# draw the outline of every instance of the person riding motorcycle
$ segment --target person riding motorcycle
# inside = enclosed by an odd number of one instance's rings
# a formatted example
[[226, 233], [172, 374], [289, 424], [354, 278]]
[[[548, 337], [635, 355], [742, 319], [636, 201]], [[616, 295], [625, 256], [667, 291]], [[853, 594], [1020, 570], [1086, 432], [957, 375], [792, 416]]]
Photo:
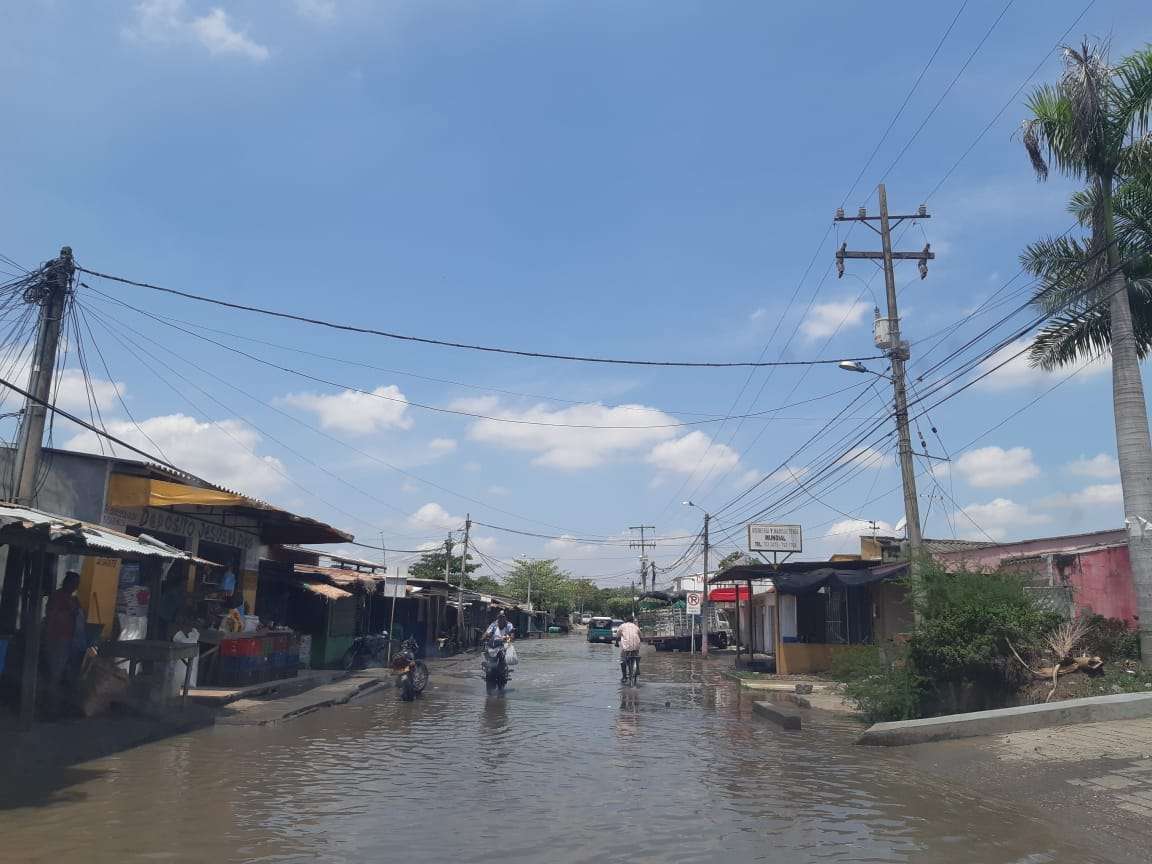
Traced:
[[515, 628], [507, 619], [505, 612], [501, 610], [496, 618], [485, 631], [481, 641], [486, 643], [493, 639], [499, 638], [511, 642], [515, 634]]
[[641, 644], [641, 633], [634, 616], [630, 616], [619, 628], [618, 633], [620, 652], [621, 682], [627, 684], [629, 680], [628, 671], [628, 661], [633, 658], [638, 658]]

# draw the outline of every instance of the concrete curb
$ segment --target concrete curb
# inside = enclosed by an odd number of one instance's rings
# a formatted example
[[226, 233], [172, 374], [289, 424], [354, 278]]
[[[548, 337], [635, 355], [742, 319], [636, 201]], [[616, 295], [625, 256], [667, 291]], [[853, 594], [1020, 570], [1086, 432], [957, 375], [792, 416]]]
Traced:
[[797, 710], [771, 702], [763, 701], [755, 701], [752, 706], [754, 713], [786, 729], [793, 730], [800, 730], [802, 726], [801, 716]]
[[951, 715], [917, 720], [901, 721], [874, 724], [859, 737], [857, 744], [884, 746], [901, 746], [945, 740], [995, 735], [1067, 725], [1141, 718], [1152, 716], [1152, 693], [1132, 693], [1067, 700], [1061, 702]]

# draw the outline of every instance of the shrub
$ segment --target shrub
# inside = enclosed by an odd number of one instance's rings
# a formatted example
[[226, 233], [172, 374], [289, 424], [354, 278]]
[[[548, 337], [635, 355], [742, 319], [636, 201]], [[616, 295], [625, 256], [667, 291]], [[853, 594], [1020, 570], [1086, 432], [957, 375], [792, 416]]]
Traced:
[[830, 678], [844, 683], [843, 695], [871, 722], [920, 718], [923, 698], [923, 683], [903, 656], [886, 662], [876, 646], [860, 646], [836, 653], [829, 671]]
[[1128, 659], [1139, 659], [1139, 634], [1134, 630], [1130, 629], [1124, 620], [1093, 614], [1086, 617], [1085, 621], [1088, 626], [1088, 633], [1083, 642], [1083, 647], [1086, 652], [1097, 655], [1107, 662], [1111, 662]]
[[1021, 653], [1034, 645], [1062, 619], [1056, 614], [1039, 610], [1025, 590], [1022, 578], [1010, 574], [963, 571], [949, 573], [933, 563], [924, 566], [922, 590], [915, 602], [920, 612], [920, 623], [909, 642], [909, 661], [916, 674], [928, 684], [935, 710], [967, 710], [1004, 705], [1031, 676], [1010, 656], [1009, 640]]

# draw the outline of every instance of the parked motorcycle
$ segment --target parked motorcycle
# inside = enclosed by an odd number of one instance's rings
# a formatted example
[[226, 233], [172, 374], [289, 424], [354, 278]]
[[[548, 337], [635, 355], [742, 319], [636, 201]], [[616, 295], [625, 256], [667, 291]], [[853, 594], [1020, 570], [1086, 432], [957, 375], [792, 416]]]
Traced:
[[489, 640], [483, 648], [482, 667], [486, 685], [486, 689], [489, 695], [497, 691], [503, 692], [511, 676], [511, 671], [507, 661], [508, 642], [503, 638], [497, 637]]
[[389, 634], [386, 630], [379, 633], [367, 634], [356, 638], [346, 651], [342, 661], [342, 668], [346, 671], [367, 668], [371, 666], [381, 667], [387, 665], [388, 645]]
[[401, 698], [405, 701], [411, 701], [426, 688], [429, 678], [429, 671], [425, 663], [417, 658], [419, 647], [415, 640], [409, 638], [402, 643], [399, 652], [392, 657], [391, 670], [396, 677], [396, 686], [401, 692]]

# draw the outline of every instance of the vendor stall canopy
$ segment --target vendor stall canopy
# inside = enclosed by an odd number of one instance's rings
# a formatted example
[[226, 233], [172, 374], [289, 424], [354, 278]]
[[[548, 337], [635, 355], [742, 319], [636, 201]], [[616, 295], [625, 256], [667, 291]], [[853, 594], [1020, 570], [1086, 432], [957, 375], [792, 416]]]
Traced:
[[19, 505], [0, 503], [0, 544], [33, 545], [46, 544], [52, 552], [118, 558], [150, 557], [171, 560], [184, 560], [215, 566], [184, 551], [167, 545], [147, 535], [135, 537], [97, 525]]
[[710, 584], [728, 584], [742, 582], [771, 580], [778, 594], [813, 594], [823, 588], [837, 589], [859, 587], [902, 578], [908, 574], [908, 562], [877, 565], [873, 562], [859, 561], [847, 562], [793, 562], [776, 567], [768, 565], [745, 565], [728, 568], [709, 579]]
[[204, 509], [249, 516], [260, 523], [260, 537], [267, 543], [336, 543], [353, 541], [352, 535], [317, 520], [297, 515], [260, 500], [217, 486], [192, 475], [185, 475], [147, 463], [116, 460], [116, 469], [110, 474], [108, 482], [107, 506], [127, 508], [155, 507], [190, 512]]

